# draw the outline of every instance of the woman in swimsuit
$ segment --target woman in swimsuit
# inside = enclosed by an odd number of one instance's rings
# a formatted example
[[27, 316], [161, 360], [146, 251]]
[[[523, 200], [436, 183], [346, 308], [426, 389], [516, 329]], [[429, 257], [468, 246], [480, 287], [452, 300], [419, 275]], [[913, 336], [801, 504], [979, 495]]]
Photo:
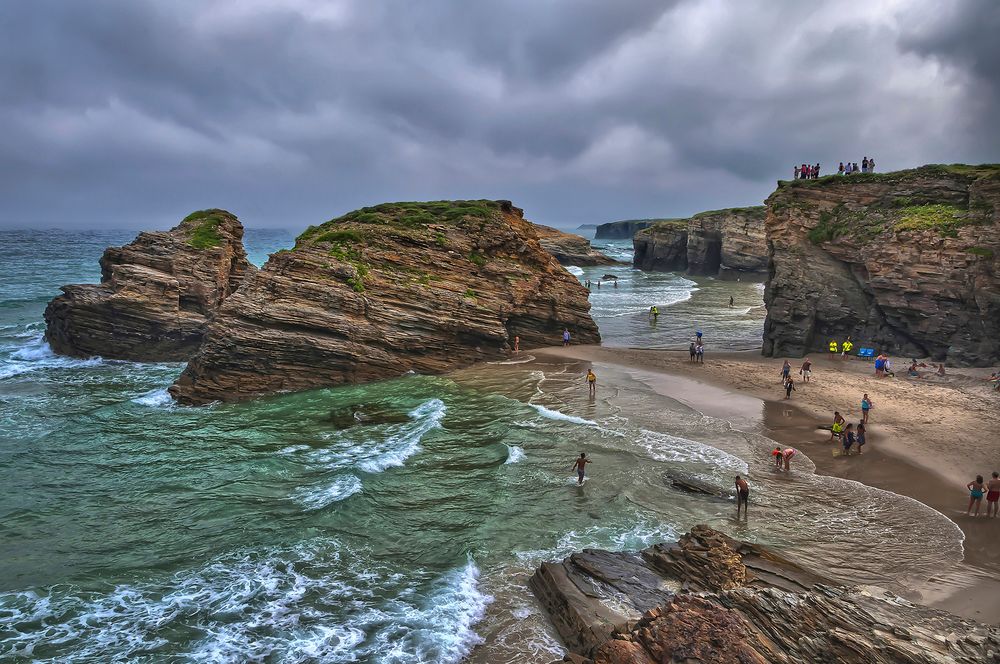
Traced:
[[[967, 486], [970, 492], [970, 498], [969, 507], [967, 511], [967, 516], [978, 516], [983, 496], [986, 490], [982, 475], [977, 475], [975, 482], [970, 482]], [[975, 504], [975, 515], [972, 514], [972, 508]]]

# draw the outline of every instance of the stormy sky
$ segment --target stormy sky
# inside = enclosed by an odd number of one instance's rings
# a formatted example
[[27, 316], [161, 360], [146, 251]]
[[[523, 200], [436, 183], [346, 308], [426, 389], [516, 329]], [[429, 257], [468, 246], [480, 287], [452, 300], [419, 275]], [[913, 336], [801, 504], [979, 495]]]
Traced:
[[251, 226], [301, 228], [364, 205], [387, 201], [451, 198], [508, 198], [536, 221], [566, 226], [635, 217], [678, 216], [706, 209], [759, 203], [799, 161], [821, 162], [827, 171], [839, 161], [875, 155], [880, 171], [935, 162], [1000, 162], [1000, 1], [876, 0], [819, 3], [800, 0], [489, 0], [230, 0], [35, 0], [0, 2], [0, 227], [168, 227], [195, 208], [225, 207]]

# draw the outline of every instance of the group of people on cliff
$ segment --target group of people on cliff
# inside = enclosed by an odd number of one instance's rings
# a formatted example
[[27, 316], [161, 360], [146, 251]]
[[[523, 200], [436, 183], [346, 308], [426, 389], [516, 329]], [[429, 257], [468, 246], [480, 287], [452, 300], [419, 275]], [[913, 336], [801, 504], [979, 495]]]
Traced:
[[[857, 162], [839, 162], [837, 175], [849, 175], [857, 173], [875, 173], [875, 160], [866, 156], [862, 161], [860, 167]], [[794, 166], [794, 179], [817, 179], [820, 177], [821, 165], [819, 162], [814, 165], [803, 163], [804, 164]]]

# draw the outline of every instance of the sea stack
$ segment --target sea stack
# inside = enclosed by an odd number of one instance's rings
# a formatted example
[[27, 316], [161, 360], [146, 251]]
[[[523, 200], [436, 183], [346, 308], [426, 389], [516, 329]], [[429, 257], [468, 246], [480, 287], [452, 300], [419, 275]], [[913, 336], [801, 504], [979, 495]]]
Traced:
[[997, 364], [1000, 356], [1000, 166], [931, 165], [910, 170], [881, 174], [859, 174], [782, 182], [767, 201], [766, 228], [771, 269], [764, 296], [768, 311], [764, 332], [763, 354], [771, 356], [800, 356], [808, 352], [825, 350], [830, 340], [842, 341], [851, 335], [855, 345], [913, 357], [926, 357], [960, 366]]
[[45, 309], [46, 339], [55, 353], [78, 357], [100, 356], [105, 358], [139, 361], [183, 361], [189, 359], [203, 340], [208, 321], [222, 303], [255, 269], [248, 261], [242, 242], [244, 228], [236, 217], [225, 210], [211, 209], [192, 213], [173, 229], [163, 232], [143, 232], [129, 245], [108, 248], [100, 259], [101, 283], [62, 286], [63, 294], [52, 300]]
[[766, 273], [768, 257], [764, 226], [765, 206], [755, 206], [701, 212], [689, 218], [659, 221], [637, 232], [633, 237], [634, 267], [650, 271], [685, 271], [690, 274], [713, 276], [728, 272]]
[[561, 343], [562, 329], [568, 328], [577, 343], [597, 343], [601, 337], [589, 313], [588, 291], [541, 247], [535, 228], [511, 202], [478, 200], [385, 204], [358, 210], [307, 230], [297, 238], [294, 249], [273, 254], [265, 266], [219, 309], [204, 343], [170, 391], [178, 401], [188, 404], [242, 400], [273, 393], [377, 380], [412, 372], [435, 374], [487, 360], [507, 358], [517, 335], [522, 350]]
[[557, 229], [535, 223], [535, 229], [542, 247], [556, 258], [563, 265], [589, 266], [618, 264], [619, 262], [592, 248], [589, 240], [579, 235], [564, 232]]

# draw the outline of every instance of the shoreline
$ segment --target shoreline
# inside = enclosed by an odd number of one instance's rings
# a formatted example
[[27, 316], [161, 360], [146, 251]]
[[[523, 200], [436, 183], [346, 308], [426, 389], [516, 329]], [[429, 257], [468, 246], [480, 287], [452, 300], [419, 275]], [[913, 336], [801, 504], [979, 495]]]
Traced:
[[[1000, 532], [1000, 519], [966, 518], [967, 494], [962, 479], [976, 463], [985, 478], [994, 468], [985, 466], [995, 458], [989, 449], [990, 432], [982, 413], [1000, 403], [964, 374], [957, 374], [953, 385], [901, 379], [876, 379], [869, 375], [870, 365], [861, 361], [813, 358], [813, 378], [808, 385], [797, 384], [792, 400], [784, 401], [779, 376], [782, 358], [765, 358], [754, 352], [711, 353], [704, 364], [689, 363], [687, 354], [679, 351], [596, 346], [572, 346], [532, 350], [534, 354], [555, 358], [599, 362], [663, 377], [656, 385], [659, 392], [705, 414], [729, 420], [737, 427], [753, 426], [777, 442], [801, 449], [814, 463], [818, 474], [843, 478], [912, 498], [942, 513], [964, 532], [964, 559], [911, 590], [907, 599], [987, 623], [1000, 624], [1000, 546], [995, 542]], [[818, 427], [829, 424], [834, 409], [840, 410], [850, 422], [860, 418], [860, 395], [867, 390], [876, 404], [871, 413], [865, 454], [834, 458], [828, 433]], [[965, 407], [956, 414], [954, 404], [958, 398]]]

